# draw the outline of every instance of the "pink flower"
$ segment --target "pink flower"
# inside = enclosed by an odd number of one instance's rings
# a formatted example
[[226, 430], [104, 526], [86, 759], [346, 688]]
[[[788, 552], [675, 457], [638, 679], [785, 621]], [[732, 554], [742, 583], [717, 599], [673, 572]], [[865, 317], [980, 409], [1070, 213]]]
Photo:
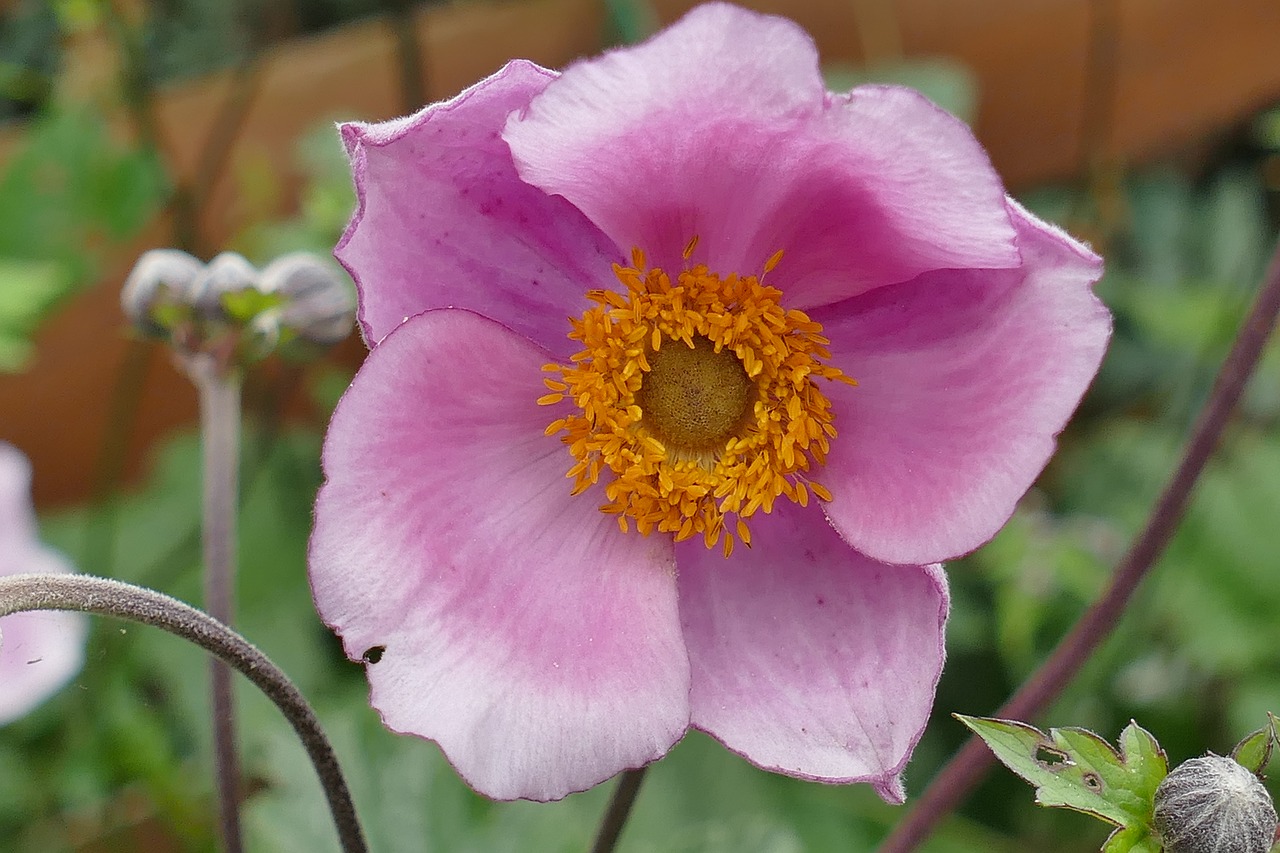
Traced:
[[692, 725], [763, 768], [813, 780], [872, 783], [887, 801], [902, 800], [901, 772], [926, 723], [943, 660], [948, 588], [940, 565], [990, 539], [1048, 460], [1060, 431], [1098, 367], [1109, 333], [1109, 315], [1091, 293], [1101, 260], [1009, 199], [983, 151], [962, 123], [910, 90], [872, 85], [841, 96], [825, 92], [812, 41], [790, 21], [710, 3], [646, 43], [553, 72], [517, 61], [455, 98], [394, 122], [343, 125], [360, 205], [336, 252], [359, 284], [361, 328], [372, 351], [332, 418], [309, 569], [318, 610], [353, 658], [366, 660], [373, 704], [391, 729], [434, 739], [473, 787], [495, 798], [555, 799], [662, 756]]
[[[81, 668], [87, 625], [81, 614], [61, 612], [32, 612], [9, 615], [0, 620], [0, 726], [26, 714], [62, 687]], [[33, 573], [58, 573], [72, 571], [63, 558], [45, 547], [38, 540], [30, 496], [31, 467], [22, 454], [11, 445], [0, 442], [0, 576]]]

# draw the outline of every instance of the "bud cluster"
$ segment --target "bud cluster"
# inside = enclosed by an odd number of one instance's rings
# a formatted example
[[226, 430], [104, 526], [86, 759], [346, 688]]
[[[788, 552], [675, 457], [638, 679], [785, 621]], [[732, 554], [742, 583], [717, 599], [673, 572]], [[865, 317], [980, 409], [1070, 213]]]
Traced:
[[139, 332], [168, 341], [180, 356], [211, 355], [227, 365], [264, 356], [277, 349], [293, 355], [338, 343], [351, 332], [355, 310], [351, 286], [331, 264], [303, 251], [285, 255], [259, 270], [237, 253], [221, 253], [206, 265], [187, 253], [169, 248], [145, 252], [128, 276], [121, 294], [122, 308]]

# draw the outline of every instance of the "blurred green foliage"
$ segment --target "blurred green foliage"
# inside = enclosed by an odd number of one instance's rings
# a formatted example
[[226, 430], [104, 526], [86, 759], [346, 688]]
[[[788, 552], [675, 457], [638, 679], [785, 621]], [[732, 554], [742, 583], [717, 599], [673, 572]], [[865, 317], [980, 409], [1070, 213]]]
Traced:
[[0, 372], [19, 370], [25, 363], [30, 337], [41, 319], [75, 288], [90, 283], [100, 271], [103, 259], [111, 249], [138, 231], [156, 212], [167, 190], [163, 172], [153, 156], [115, 141], [109, 136], [104, 119], [86, 109], [68, 109], [44, 114], [30, 123], [20, 149], [0, 170]]

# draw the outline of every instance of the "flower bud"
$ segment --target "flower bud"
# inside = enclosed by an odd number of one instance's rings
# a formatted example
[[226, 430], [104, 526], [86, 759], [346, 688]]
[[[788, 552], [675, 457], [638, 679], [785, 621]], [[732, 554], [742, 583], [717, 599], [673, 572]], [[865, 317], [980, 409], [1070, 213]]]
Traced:
[[275, 325], [278, 330], [286, 330], [306, 342], [319, 346], [330, 346], [346, 338], [351, 332], [355, 317], [355, 305], [350, 287], [336, 272], [332, 266], [305, 252], [294, 252], [276, 259], [263, 270], [260, 285], [265, 294], [277, 294], [283, 297], [279, 310], [263, 317]]
[[1267, 853], [1273, 846], [1277, 828], [1277, 814], [1268, 791], [1254, 774], [1230, 758], [1209, 754], [1185, 762], [1170, 772], [1157, 788], [1154, 800], [1154, 825], [1166, 853]]
[[142, 255], [127, 278], [121, 293], [121, 305], [125, 314], [138, 330], [150, 336], [166, 337], [170, 334], [176, 315], [188, 314], [192, 285], [205, 267], [202, 263], [188, 253], [173, 249], [154, 249]]
[[192, 304], [208, 322], [227, 322], [231, 320], [226, 311], [226, 295], [256, 289], [260, 276], [259, 271], [242, 256], [232, 252], [223, 252], [214, 257], [192, 283], [190, 296]]

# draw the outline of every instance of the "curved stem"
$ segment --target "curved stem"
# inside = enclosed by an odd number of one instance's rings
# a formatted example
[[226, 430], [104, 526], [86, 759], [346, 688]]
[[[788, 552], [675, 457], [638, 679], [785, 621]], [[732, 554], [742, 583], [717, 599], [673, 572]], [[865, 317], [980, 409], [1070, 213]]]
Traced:
[[624, 771], [621, 776], [597, 834], [591, 853], [611, 853], [614, 849], [632, 809], [647, 770], [647, 766]]
[[158, 627], [198, 645], [242, 673], [277, 705], [294, 729], [310, 757], [326, 795], [344, 853], [368, 853], [352, 800], [336, 757], [310, 705], [283, 672], [253, 645], [214, 618], [173, 598], [148, 589], [112, 580], [81, 575], [49, 575], [29, 574], [0, 578], [0, 617], [29, 610], [71, 610], [116, 617]]
[[[1060, 693], [1117, 625], [1133, 593], [1163, 552], [1181, 520], [1195, 484], [1217, 446], [1280, 314], [1280, 245], [1278, 241], [1259, 294], [1215, 380], [1210, 396], [1199, 416], [1178, 468], [1155, 503], [1146, 525], [1114, 572], [1111, 583], [1102, 596], [1084, 613], [1050, 656], [996, 713], [998, 717], [1027, 721], [1041, 713]], [[943, 817], [955, 809], [995, 761], [980, 740], [972, 736], [962, 749], [952, 757], [926, 789], [904, 821], [898, 824], [879, 850], [883, 853], [908, 853], [926, 839]]]

